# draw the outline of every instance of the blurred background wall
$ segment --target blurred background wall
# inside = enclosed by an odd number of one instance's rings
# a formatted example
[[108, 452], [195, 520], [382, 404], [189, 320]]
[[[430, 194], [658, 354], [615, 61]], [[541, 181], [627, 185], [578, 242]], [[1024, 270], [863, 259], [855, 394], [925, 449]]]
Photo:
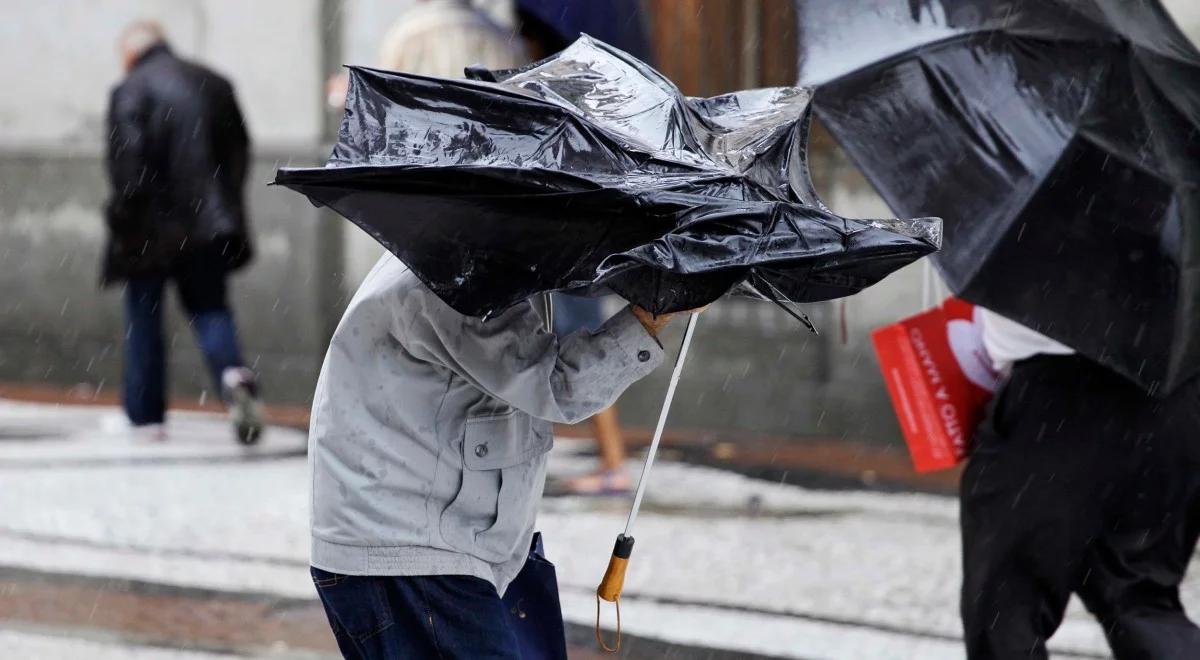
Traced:
[[[99, 290], [97, 283], [104, 232], [100, 209], [107, 193], [102, 163], [105, 116], [109, 90], [122, 76], [115, 46], [119, 31], [132, 20], [149, 17], [162, 22], [176, 51], [205, 63], [230, 78], [236, 87], [253, 142], [254, 161], [247, 188], [252, 225], [256, 233], [258, 257], [250, 269], [234, 278], [234, 303], [249, 357], [262, 371], [272, 398], [304, 399], [321, 361], [338, 286], [330, 275], [340, 260], [334, 248], [341, 235], [336, 224], [318, 222], [318, 213], [302, 198], [265, 186], [280, 163], [318, 161], [327, 129], [321, 89], [325, 75], [326, 7], [316, 0], [60, 0], [56, 2], [0, 2], [0, 56], [13, 63], [0, 76], [0, 203], [0, 380], [78, 386], [81, 393], [115, 388], [119, 382], [122, 330], [120, 289]], [[212, 396], [195, 344], [174, 300], [170, 305], [171, 379], [175, 395]]]
[[[0, 381], [72, 387], [83, 397], [118, 385], [122, 333], [119, 291], [96, 287], [103, 228], [99, 210], [107, 193], [101, 162], [107, 92], [120, 76], [114, 40], [131, 19], [151, 17], [162, 21], [176, 50], [214, 68], [235, 82], [254, 143], [255, 161], [248, 188], [251, 216], [257, 234], [258, 260], [233, 281], [234, 303], [248, 355], [261, 373], [269, 400], [306, 403], [310, 397], [328, 337], [348, 296], [379, 253], [379, 248], [348, 223], [311, 207], [301, 196], [267, 186], [279, 164], [309, 165], [323, 162], [337, 118], [324, 107], [324, 79], [342, 63], [375, 64], [381, 36], [412, 0], [58, 0], [0, 3], [0, 89], [0, 255]], [[921, 303], [920, 266], [898, 273], [880, 285], [845, 302], [807, 306], [822, 334], [813, 336], [770, 305], [741, 300], [722, 301], [702, 318], [695, 351], [680, 389], [672, 425], [696, 429], [889, 443], [898, 435], [869, 344], [869, 331], [918, 310]], [[790, 0], [643, 0], [657, 66], [691, 95], [710, 95], [745, 87], [787, 84], [795, 78], [794, 20]], [[812, 146], [813, 174], [828, 206], [847, 217], [891, 215], [818, 126]], [[191, 336], [171, 302], [173, 395], [203, 398], [212, 396]], [[651, 425], [665, 384], [665, 371], [633, 388], [622, 401], [622, 417], [632, 425]], [[1193, 38], [1200, 32], [1200, 1], [1167, 0], [1166, 4]], [[513, 20], [506, 0], [484, 2], [500, 22]]]

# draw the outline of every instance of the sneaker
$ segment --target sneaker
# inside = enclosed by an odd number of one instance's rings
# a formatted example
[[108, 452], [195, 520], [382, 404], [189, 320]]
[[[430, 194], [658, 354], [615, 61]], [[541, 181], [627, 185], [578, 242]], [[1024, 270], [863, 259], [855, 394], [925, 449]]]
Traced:
[[253, 372], [243, 367], [226, 368], [222, 375], [225, 399], [229, 407], [230, 420], [233, 424], [237, 441], [245, 445], [252, 445], [258, 442], [262, 434], [264, 424], [261, 404], [257, 397], [257, 388]]

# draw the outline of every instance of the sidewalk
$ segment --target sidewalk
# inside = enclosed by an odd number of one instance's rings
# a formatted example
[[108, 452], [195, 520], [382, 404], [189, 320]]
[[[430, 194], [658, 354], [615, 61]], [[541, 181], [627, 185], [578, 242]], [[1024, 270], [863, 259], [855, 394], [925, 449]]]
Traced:
[[[272, 427], [260, 446], [247, 450], [235, 445], [221, 417], [200, 411], [173, 413], [168, 444], [135, 444], [110, 420], [120, 413], [112, 407], [39, 404], [0, 400], [0, 647], [15, 657], [205, 658], [226, 655], [297, 658], [330, 657], [334, 650], [307, 575], [307, 476], [302, 432]], [[666, 457], [658, 463], [639, 526], [622, 608], [623, 629], [632, 637], [624, 657], [921, 658], [961, 658], [956, 594], [959, 575], [955, 501], [945, 496], [844, 490], [810, 490]], [[596, 613], [594, 591], [626, 512], [626, 499], [553, 498], [543, 502], [539, 522], [557, 570], [575, 658], [597, 658], [590, 633]], [[1101, 632], [1076, 604], [1052, 646], [1064, 657], [1108, 657]], [[589, 442], [562, 437], [550, 457], [551, 474], [568, 475], [590, 468]], [[1200, 580], [1186, 584], [1185, 601], [1200, 608]]]
[[[740, 434], [673, 427], [666, 430], [662, 445], [665, 452], [687, 462], [718, 467], [764, 479], [801, 485], [842, 488], [851, 487], [890, 490], [909, 490], [947, 494], [956, 492], [959, 475], [957, 469], [919, 475], [912, 471], [908, 454], [900, 447], [869, 444], [848, 439], [771, 437], [752, 433]], [[37, 403], [118, 406], [118, 393], [112, 388], [95, 388], [84, 383], [68, 389], [24, 383], [0, 382], [0, 399]], [[264, 409], [271, 424], [302, 430], [307, 429], [309, 411], [305, 406], [296, 404], [267, 404]], [[208, 398], [201, 399], [172, 399], [172, 410], [221, 412], [221, 403]], [[629, 447], [635, 449], [648, 446], [653, 429], [627, 427], [622, 430]], [[592, 430], [587, 422], [574, 426], [557, 425], [556, 434], [565, 438], [586, 439]]]

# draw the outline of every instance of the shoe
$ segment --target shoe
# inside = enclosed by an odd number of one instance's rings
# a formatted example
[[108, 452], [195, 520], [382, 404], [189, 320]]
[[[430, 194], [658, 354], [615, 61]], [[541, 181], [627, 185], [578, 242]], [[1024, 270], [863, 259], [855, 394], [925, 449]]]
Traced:
[[622, 470], [603, 470], [566, 480], [557, 484], [556, 493], [563, 495], [590, 496], [611, 496], [626, 495], [631, 491], [632, 485], [630, 477]]
[[262, 406], [257, 396], [257, 387], [253, 372], [243, 367], [231, 367], [224, 370], [222, 377], [225, 399], [229, 407], [230, 419], [234, 426], [235, 436], [242, 445], [252, 445], [258, 443], [263, 431], [263, 421]]
[[130, 425], [129, 430], [131, 438], [137, 443], [159, 443], [167, 441], [167, 437], [165, 425], [161, 423], [151, 423], [153, 424], [135, 425]]

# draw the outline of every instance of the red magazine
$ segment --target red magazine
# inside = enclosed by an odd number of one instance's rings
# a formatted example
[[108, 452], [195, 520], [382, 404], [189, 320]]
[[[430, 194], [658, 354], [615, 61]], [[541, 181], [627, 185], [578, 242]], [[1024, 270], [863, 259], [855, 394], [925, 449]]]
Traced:
[[952, 296], [939, 306], [875, 331], [872, 338], [890, 395], [917, 472], [927, 472], [952, 467], [963, 461], [968, 454], [971, 435], [983, 417], [985, 407], [996, 389], [999, 378], [983, 345], [981, 325], [975, 307]]

